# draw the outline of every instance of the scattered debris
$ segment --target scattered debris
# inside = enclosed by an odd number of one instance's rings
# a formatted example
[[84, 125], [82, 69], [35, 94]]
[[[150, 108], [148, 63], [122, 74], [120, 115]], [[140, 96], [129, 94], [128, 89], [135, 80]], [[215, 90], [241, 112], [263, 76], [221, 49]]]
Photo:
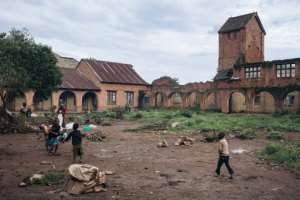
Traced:
[[24, 182], [20, 182], [22, 183], [19, 183], [19, 187], [26, 187], [28, 185]]
[[168, 147], [168, 144], [166, 140], [162, 140], [164, 141], [160, 141], [157, 145], [157, 147], [164, 148], [164, 147]]
[[52, 162], [50, 161], [41, 161], [40, 164], [43, 165], [52, 165]]
[[281, 190], [284, 188], [282, 187], [275, 187], [277, 188], [272, 188], [272, 191], [276, 191]]
[[112, 171], [105, 171], [105, 175], [112, 175], [116, 173]]
[[175, 179], [173, 180], [168, 180], [168, 184], [171, 186], [175, 186], [179, 184], [179, 183], [183, 183], [186, 181], [182, 179]]
[[184, 145], [187, 146], [192, 146], [195, 140], [194, 138], [189, 137], [185, 136], [181, 136], [174, 144], [176, 146]]
[[29, 179], [31, 183], [38, 182], [36, 181], [41, 181], [44, 177], [46, 175], [40, 174], [33, 174]]
[[88, 133], [86, 135], [86, 139], [93, 142], [102, 142], [106, 137], [103, 133], [102, 131], [96, 131], [98, 132]]
[[68, 167], [69, 177], [68, 181], [66, 184], [65, 191], [69, 193], [70, 194], [79, 194], [95, 192], [99, 192], [106, 191], [105, 187], [106, 181], [106, 177], [105, 172], [101, 171], [96, 167], [91, 165], [85, 164], [73, 164]]
[[231, 152], [234, 154], [241, 154], [245, 152], [247, 152], [249, 151], [241, 148], [237, 148], [239, 149], [233, 149]]

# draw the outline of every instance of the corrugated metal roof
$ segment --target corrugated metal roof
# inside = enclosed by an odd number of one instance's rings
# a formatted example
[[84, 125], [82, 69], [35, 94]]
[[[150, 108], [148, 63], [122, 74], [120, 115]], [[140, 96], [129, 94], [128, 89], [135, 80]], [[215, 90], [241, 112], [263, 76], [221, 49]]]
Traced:
[[75, 69], [73, 69], [61, 68], [61, 73], [62, 71], [63, 77], [62, 84], [58, 87], [61, 89], [67, 89], [84, 90], [100, 90], [93, 82], [86, 78], [79, 72]]
[[133, 68], [133, 66], [129, 64], [118, 63], [105, 61], [101, 61], [93, 59], [83, 59], [80, 61], [87, 63], [94, 71], [100, 82], [105, 83], [129, 84], [134, 85], [149, 85], [146, 81], [141, 78]]
[[225, 33], [233, 31], [237, 31], [244, 28], [253, 16], [255, 16], [261, 29], [264, 33], [266, 33], [262, 24], [256, 12], [255, 13], [251, 13], [239, 16], [233, 17], [228, 18], [224, 25], [222, 26], [218, 32], [221, 33]]

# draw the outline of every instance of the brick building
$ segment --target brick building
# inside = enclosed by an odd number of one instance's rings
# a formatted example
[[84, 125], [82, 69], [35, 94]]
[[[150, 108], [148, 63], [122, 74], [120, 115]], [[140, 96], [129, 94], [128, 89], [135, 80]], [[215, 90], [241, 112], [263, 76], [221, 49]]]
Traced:
[[63, 75], [62, 84], [51, 95], [47, 100], [40, 101], [38, 94], [33, 91], [27, 92], [18, 96], [10, 95], [9, 98], [10, 98], [8, 108], [13, 111], [18, 111], [24, 102], [36, 112], [41, 111], [48, 111], [52, 108], [63, 104], [69, 113], [70, 112], [99, 111], [116, 107], [123, 107], [127, 105], [134, 107], [142, 106], [144, 94], [148, 89], [149, 85], [137, 74], [132, 65], [126, 64], [95, 60], [93, 59], [83, 59], [79, 62], [73, 58], [63, 57], [56, 54], [58, 62], [57, 64], [60, 68]]
[[161, 106], [168, 107], [189, 107], [196, 106], [203, 110], [218, 110], [226, 113], [235, 112], [248, 112], [269, 113], [286, 110], [292, 112], [300, 112], [300, 95], [299, 91], [300, 87], [300, 58], [266, 61], [264, 59], [264, 38], [266, 33], [257, 13], [252, 13], [235, 17], [230, 17], [218, 31], [219, 37], [219, 55], [217, 73], [212, 82], [198, 83], [194, 83], [178, 86], [173, 86], [170, 78], [165, 77], [154, 81], [152, 86], [151, 95], [151, 105], [155, 107]]

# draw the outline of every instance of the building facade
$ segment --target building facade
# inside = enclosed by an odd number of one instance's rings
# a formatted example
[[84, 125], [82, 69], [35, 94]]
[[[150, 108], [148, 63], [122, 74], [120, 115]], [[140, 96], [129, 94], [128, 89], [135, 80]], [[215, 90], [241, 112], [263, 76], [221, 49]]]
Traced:
[[57, 64], [60, 68], [63, 75], [62, 84], [45, 100], [41, 100], [38, 93], [31, 91], [25, 93], [17, 96], [13, 95], [9, 95], [9, 103], [8, 108], [12, 111], [19, 111], [23, 103], [25, 103], [35, 112], [45, 112], [56, 109], [61, 105], [65, 106], [67, 112], [77, 112], [100, 111], [117, 107], [122, 107], [129, 106], [133, 108], [136, 108], [143, 105], [144, 94], [149, 89], [149, 84], [142, 79], [135, 71], [132, 65], [120, 63], [116, 63], [104, 61], [100, 61], [93, 59], [83, 59], [79, 62], [72, 58], [62, 57], [56, 54], [58, 62]]
[[300, 112], [300, 58], [266, 61], [264, 59], [264, 38], [266, 33], [257, 13], [251, 13], [245, 15], [229, 18], [218, 32], [219, 36], [219, 55], [217, 73], [213, 81], [202, 83], [191, 83], [179, 86], [173, 86], [170, 78], [165, 77], [154, 81], [152, 86], [151, 95], [151, 105], [154, 107], [200, 107], [201, 110], [217, 110], [225, 113], [238, 112], [272, 113], [285, 111], [297, 113]]

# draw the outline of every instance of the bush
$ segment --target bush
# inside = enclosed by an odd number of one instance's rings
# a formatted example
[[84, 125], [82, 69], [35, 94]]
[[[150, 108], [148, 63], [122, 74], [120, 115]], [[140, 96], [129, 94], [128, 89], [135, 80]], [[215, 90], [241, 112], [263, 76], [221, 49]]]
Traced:
[[267, 134], [267, 139], [274, 140], [279, 140], [283, 139], [283, 134], [281, 132], [277, 131], [272, 131]]
[[102, 116], [98, 114], [94, 114], [96, 115], [93, 115], [90, 117], [92, 121], [98, 125], [102, 124], [103, 120]]
[[181, 115], [188, 118], [192, 118], [193, 114], [191, 111], [184, 111], [180, 113], [182, 114]]
[[255, 132], [252, 130], [245, 130], [236, 134], [236, 137], [243, 140], [249, 139], [253, 139], [256, 138], [257, 135], [256, 132]]
[[214, 132], [209, 132], [211, 133], [207, 133], [203, 135], [204, 138], [206, 142], [213, 142], [218, 141], [218, 135]]
[[144, 117], [142, 113], [141, 112], [137, 112], [133, 117], [133, 118], [138, 119], [140, 119]]

